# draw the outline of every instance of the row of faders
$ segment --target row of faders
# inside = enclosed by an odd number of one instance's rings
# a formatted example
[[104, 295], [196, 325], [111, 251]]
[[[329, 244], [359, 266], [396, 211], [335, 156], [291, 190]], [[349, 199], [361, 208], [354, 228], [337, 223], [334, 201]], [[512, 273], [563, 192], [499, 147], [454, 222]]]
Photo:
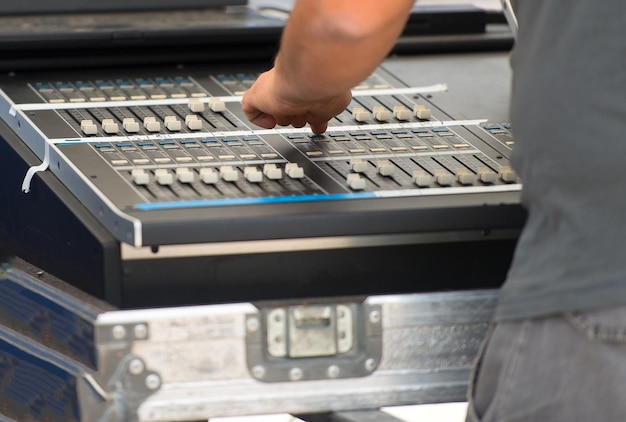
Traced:
[[[213, 97], [201, 102], [198, 98], [189, 99], [187, 106], [181, 104], [169, 105], [129, 106], [120, 107], [116, 106], [59, 110], [59, 112], [71, 126], [81, 133], [88, 136], [97, 136], [135, 134], [164, 134], [232, 130], [246, 128], [246, 124], [229, 111], [222, 100]], [[360, 97], [354, 99], [346, 110], [331, 120], [330, 126], [381, 123], [399, 123], [430, 120], [432, 111], [423, 105], [413, 104], [401, 97], [382, 96], [371, 99]]]
[[166, 201], [177, 200], [255, 197], [293, 195], [303, 195], [323, 193], [319, 187], [305, 176], [303, 168], [299, 164], [289, 161], [259, 136], [231, 136], [214, 137], [208, 136], [200, 138], [99, 142], [92, 144], [92, 148], [125, 179], [131, 183], [148, 201]]
[[57, 111], [74, 129], [87, 136], [168, 134], [232, 130], [243, 126], [239, 118], [226, 109], [224, 102], [217, 98], [209, 98], [208, 102], [202, 102], [197, 98], [188, 99], [187, 105], [181, 104], [137, 106], [132, 105], [68, 109]]
[[279, 164], [269, 163], [262, 165], [226, 165], [206, 167], [185, 167], [181, 166], [174, 168], [135, 168], [121, 172], [124, 178], [133, 184], [137, 189], [149, 202], [156, 201], [164, 202], [168, 201], [213, 199], [256, 198], [275, 196], [296, 195], [311, 195], [323, 193], [320, 188], [304, 176], [303, 169], [296, 163]]
[[462, 128], [435, 127], [422, 128], [409, 129], [332, 131], [322, 135], [287, 135], [291, 143], [340, 183], [355, 191], [365, 190], [370, 191], [398, 190], [416, 188], [482, 186], [517, 183], [517, 175], [500, 155], [488, 155], [476, 148], [460, 134]]
[[[76, 109], [59, 109], [58, 113], [79, 133], [89, 136], [114, 136], [185, 133], [189, 132], [218, 131], [249, 129], [249, 126], [233, 115], [219, 98], [211, 98], [211, 93], [191, 76], [167, 77], [81, 81], [40, 82], [30, 85], [45, 102], [53, 104], [69, 103], [78, 105]], [[432, 111], [424, 105], [415, 103], [413, 98], [402, 95], [378, 95], [374, 96], [356, 95], [344, 112], [332, 119], [329, 126], [357, 125], [413, 122], [430, 120]], [[254, 81], [258, 74], [221, 74], [211, 77], [215, 84], [210, 90], [217, 90], [222, 95], [242, 95]], [[354, 90], [357, 92], [390, 90], [391, 86], [374, 73]], [[188, 99], [187, 108], [182, 103], [172, 104], [172, 100]], [[132, 105], [141, 101], [153, 103], [148, 105]], [[87, 105], [98, 101], [99, 106], [88, 107]], [[206, 107], [213, 113], [204, 113]], [[158, 103], [161, 99], [169, 102]]]

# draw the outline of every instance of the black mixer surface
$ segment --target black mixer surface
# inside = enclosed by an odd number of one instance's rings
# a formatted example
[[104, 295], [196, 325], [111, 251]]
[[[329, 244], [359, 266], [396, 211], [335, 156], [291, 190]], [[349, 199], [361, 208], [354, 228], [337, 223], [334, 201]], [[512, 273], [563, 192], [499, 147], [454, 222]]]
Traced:
[[[119, 245], [122, 260], [127, 266], [189, 260], [244, 256], [290, 255], [290, 264], [279, 264], [295, 273], [315, 250], [346, 256], [380, 249], [387, 260], [390, 251], [403, 245], [446, 243], [449, 238], [468, 243], [485, 240], [485, 232], [510, 242], [525, 217], [518, 204], [521, 185], [507, 158], [515, 141], [506, 122], [490, 122], [486, 115], [460, 120], [437, 105], [448, 94], [445, 81], [417, 87], [405, 85], [382, 67], [353, 90], [353, 100], [346, 110], [331, 121], [327, 133], [315, 136], [306, 128], [280, 127], [264, 131], [248, 123], [241, 110], [241, 97], [263, 68], [249, 65], [241, 68], [202, 67], [118, 70], [19, 74], [4, 78], [0, 85], [1, 118], [39, 160], [23, 177], [22, 190], [28, 192], [39, 171], [52, 172]], [[188, 273], [179, 268], [170, 272]]]

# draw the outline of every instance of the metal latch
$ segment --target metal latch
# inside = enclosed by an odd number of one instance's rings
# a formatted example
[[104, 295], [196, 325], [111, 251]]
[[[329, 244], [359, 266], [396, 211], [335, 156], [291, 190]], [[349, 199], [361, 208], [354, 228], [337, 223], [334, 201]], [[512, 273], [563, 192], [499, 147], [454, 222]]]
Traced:
[[266, 317], [268, 354], [273, 357], [286, 357], [295, 358], [325, 356], [331, 356], [349, 352], [354, 345], [354, 328], [352, 310], [346, 305], [318, 305], [316, 306], [296, 306], [275, 309], [269, 312]]
[[352, 377], [368, 375], [377, 367], [382, 351], [382, 342], [380, 308], [374, 305], [365, 305], [358, 303], [342, 303], [338, 304], [314, 304], [277, 307], [261, 309], [258, 315], [247, 315], [247, 358], [249, 369], [255, 378], [268, 382], [276, 381]]

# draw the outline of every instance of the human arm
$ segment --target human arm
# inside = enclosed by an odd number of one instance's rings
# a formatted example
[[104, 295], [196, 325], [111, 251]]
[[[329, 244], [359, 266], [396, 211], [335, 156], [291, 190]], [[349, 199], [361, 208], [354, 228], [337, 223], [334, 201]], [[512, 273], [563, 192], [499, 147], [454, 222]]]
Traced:
[[242, 104], [243, 111], [252, 122], [264, 128], [271, 128], [276, 125], [302, 127], [308, 122], [314, 134], [324, 132], [330, 119], [344, 110], [351, 100], [350, 89], [368, 77], [387, 55], [403, 29], [414, 0], [394, 0], [390, 2], [375, 0], [298, 0], [295, 5], [284, 31], [279, 51], [272, 69], [262, 74], [244, 96]]

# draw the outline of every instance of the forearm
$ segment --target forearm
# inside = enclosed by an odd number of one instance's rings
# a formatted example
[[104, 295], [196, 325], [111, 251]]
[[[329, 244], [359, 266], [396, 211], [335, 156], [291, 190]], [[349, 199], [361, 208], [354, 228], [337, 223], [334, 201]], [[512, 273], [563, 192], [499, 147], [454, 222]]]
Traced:
[[404, 26], [414, 0], [394, 0], [394, 5], [378, 0], [299, 0], [296, 4], [285, 30], [280, 50], [275, 63], [275, 71], [282, 84], [278, 88], [282, 97], [291, 101], [312, 101], [330, 97], [352, 87], [362, 81], [373, 71], [389, 52]]
[[253, 123], [264, 128], [272, 128], [276, 125], [302, 127], [308, 123], [313, 133], [322, 133], [327, 129], [328, 121], [344, 110], [351, 101], [350, 88], [367, 78], [389, 52], [405, 24], [414, 0], [358, 0], [298, 0], [286, 26], [274, 68], [262, 74], [242, 98], [242, 110]]

